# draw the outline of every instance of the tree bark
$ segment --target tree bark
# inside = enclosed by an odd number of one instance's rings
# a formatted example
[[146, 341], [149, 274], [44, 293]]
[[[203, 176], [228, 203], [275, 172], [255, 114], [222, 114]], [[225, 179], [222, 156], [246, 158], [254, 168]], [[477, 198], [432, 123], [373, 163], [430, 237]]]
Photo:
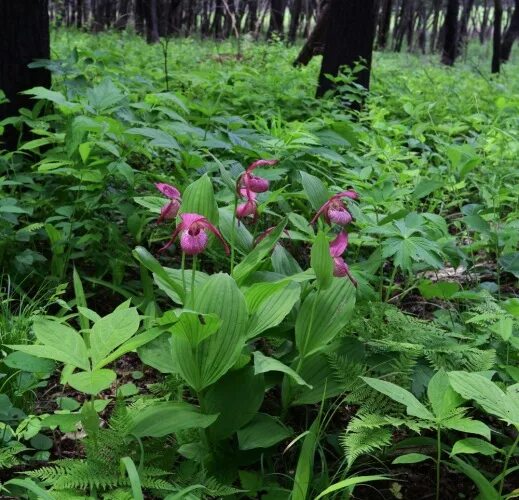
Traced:
[[288, 37], [288, 41], [290, 44], [294, 44], [297, 37], [297, 33], [301, 16], [302, 8], [302, 0], [294, 0], [292, 6], [291, 13], [291, 17], [289, 30]]
[[268, 38], [271, 38], [274, 33], [278, 34], [279, 37], [283, 38], [284, 32], [284, 22], [285, 4], [285, 0], [271, 0], [271, 4], [270, 21], [268, 31]]
[[442, 56], [442, 63], [446, 65], [452, 66], [456, 58], [457, 52], [458, 26], [459, 0], [448, 0], [447, 9], [444, 27], [444, 40]]
[[117, 19], [115, 23], [115, 28], [123, 31], [127, 27], [130, 15], [130, 0], [118, 0], [118, 15]]
[[332, 0], [330, 6], [329, 24], [327, 28], [325, 45], [317, 92], [318, 97], [323, 96], [326, 92], [335, 89], [335, 85], [326, 75], [337, 76], [343, 66], [353, 68], [359, 61], [366, 66], [356, 74], [356, 82], [365, 88], [369, 90], [371, 64], [375, 26], [375, 0], [350, 0], [346, 3], [342, 0]]
[[377, 41], [377, 48], [380, 50], [385, 49], [387, 45], [389, 30], [391, 21], [392, 7], [392, 0], [383, 0], [382, 9], [380, 17], [380, 21], [379, 25]]
[[135, 29], [138, 35], [144, 35], [145, 15], [145, 0], [134, 0], [134, 9]]
[[[18, 110], [23, 107], [32, 108], [35, 102], [28, 97], [19, 93], [37, 86], [50, 87], [51, 83], [51, 76], [49, 70], [42, 68], [29, 69], [28, 65], [35, 59], [50, 59], [50, 47], [48, 5], [48, 0], [0, 0], [0, 52], [0, 88], [5, 94], [9, 102], [0, 105], [0, 120], [17, 114]], [[16, 149], [18, 134], [13, 127], [7, 126], [0, 140], [8, 150]]]
[[512, 48], [514, 42], [519, 36], [519, 0], [515, 0], [515, 6], [514, 11], [511, 18], [510, 24], [506, 32], [503, 37], [501, 48], [501, 61], [504, 62], [508, 61], [510, 57]]
[[160, 40], [158, 28], [157, 0], [147, 0], [146, 4], [145, 18], [146, 16], [146, 29], [147, 39], [148, 43], [156, 43]]
[[502, 16], [503, 12], [501, 0], [494, 0], [494, 18], [493, 41], [493, 52], [491, 69], [492, 73], [500, 73], [501, 53], [501, 34]]
[[459, 32], [458, 43], [458, 54], [461, 55], [464, 51], [466, 47], [467, 43], [468, 31], [468, 26], [470, 18], [471, 13], [474, 5], [474, 0], [465, 0], [461, 15]]
[[441, 5], [441, 0], [433, 0], [433, 17], [429, 50], [432, 53], [436, 51], [438, 35], [439, 17]]
[[479, 38], [482, 45], [485, 42], [487, 33], [487, 28], [489, 17], [489, 11], [490, 9], [488, 4], [488, 0], [484, 0], [483, 3], [483, 16], [480, 28]]

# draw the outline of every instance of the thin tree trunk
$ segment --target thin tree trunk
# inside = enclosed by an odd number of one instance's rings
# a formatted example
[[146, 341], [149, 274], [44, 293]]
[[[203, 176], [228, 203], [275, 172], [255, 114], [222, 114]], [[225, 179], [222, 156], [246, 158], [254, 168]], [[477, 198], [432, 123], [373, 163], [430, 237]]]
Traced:
[[268, 32], [268, 38], [271, 38], [275, 32], [280, 38], [283, 38], [284, 32], [284, 20], [285, 4], [285, 0], [271, 0], [270, 22]]
[[446, 65], [452, 66], [456, 58], [457, 52], [458, 24], [459, 0], [448, 0], [447, 9], [445, 20], [444, 29], [445, 30], [442, 57], [442, 63]]
[[436, 51], [438, 35], [439, 17], [441, 5], [441, 0], [433, 0], [433, 17], [431, 35], [429, 47], [429, 51], [432, 53]]
[[302, 0], [294, 0], [292, 5], [291, 14], [291, 18], [288, 36], [288, 41], [290, 44], [294, 44], [297, 37], [297, 33], [301, 16], [302, 8]]
[[484, 0], [483, 3], [483, 14], [479, 36], [481, 45], [485, 42], [487, 34], [487, 29], [488, 25], [489, 15], [490, 8], [488, 4], [488, 0]]
[[493, 41], [493, 52], [491, 69], [492, 73], [500, 73], [501, 53], [501, 34], [502, 16], [503, 12], [501, 0], [494, 0], [494, 18]]
[[392, 10], [392, 0], [383, 0], [377, 39], [377, 49], [381, 50], [386, 48], [388, 39], [388, 35], [390, 27]]
[[[18, 114], [18, 110], [23, 107], [32, 109], [35, 103], [30, 97], [19, 93], [37, 86], [50, 87], [51, 83], [51, 76], [49, 71], [44, 68], [29, 69], [28, 65], [35, 59], [50, 59], [49, 17], [47, 0], [0, 0], [0, 53], [0, 86], [9, 102], [0, 105], [0, 120]], [[6, 126], [4, 133], [0, 138], [0, 148], [15, 149], [17, 144], [18, 132], [11, 126]]]
[[157, 43], [160, 39], [158, 29], [158, 21], [157, 4], [157, 0], [148, 0], [145, 13], [146, 19], [146, 27], [147, 39], [148, 43]]
[[515, 6], [514, 11], [512, 15], [509, 27], [503, 37], [501, 48], [501, 61], [504, 62], [508, 61], [510, 57], [512, 48], [514, 42], [519, 36], [519, 0], [515, 0]]
[[461, 16], [460, 22], [458, 42], [458, 54], [461, 55], [464, 51], [468, 42], [467, 38], [468, 36], [468, 26], [470, 18], [471, 13], [474, 5], [474, 0], [464, 0], [464, 4]]
[[[343, 66], [352, 68], [361, 61], [366, 67], [355, 74], [357, 83], [369, 90], [371, 64], [375, 26], [375, 0], [350, 0], [346, 3], [342, 0], [332, 0], [330, 7], [329, 25], [326, 34], [326, 39], [317, 92], [318, 97], [323, 96], [326, 92], [335, 89], [335, 85], [326, 75], [337, 76]], [[355, 109], [360, 104], [352, 104]]]

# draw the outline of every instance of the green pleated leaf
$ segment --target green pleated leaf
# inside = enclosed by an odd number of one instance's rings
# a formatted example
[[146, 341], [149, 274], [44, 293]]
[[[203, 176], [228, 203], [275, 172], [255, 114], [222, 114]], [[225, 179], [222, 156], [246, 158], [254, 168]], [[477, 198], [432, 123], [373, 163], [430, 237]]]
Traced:
[[313, 209], [316, 211], [323, 205], [328, 201], [329, 195], [328, 189], [326, 187], [320, 179], [306, 172], [300, 171], [301, 177], [304, 190]]
[[75, 373], [69, 376], [67, 380], [68, 384], [73, 388], [83, 393], [95, 395], [109, 388], [116, 378], [116, 374], [113, 370], [105, 369], [97, 369], [99, 370], [81, 372]]
[[173, 335], [171, 340], [174, 363], [179, 367], [179, 372], [189, 385], [198, 392], [212, 384], [224, 375], [235, 363], [239, 357], [245, 343], [247, 330], [248, 317], [245, 299], [235, 282], [231, 277], [225, 274], [217, 274], [210, 277], [202, 288], [197, 291], [195, 304], [193, 309], [203, 314], [213, 314], [220, 318], [221, 325], [217, 332], [201, 341], [195, 349], [189, 340], [183, 335]]
[[329, 288], [316, 292], [311, 293], [306, 299], [302, 305], [297, 318], [295, 328], [296, 344], [301, 356], [305, 357], [324, 348], [343, 328], [351, 318], [355, 304], [355, 289], [350, 280], [343, 278], [333, 278]]
[[287, 427], [278, 419], [272, 416], [265, 414], [259, 414], [248, 424], [237, 432], [239, 446], [240, 450], [248, 450], [260, 448], [269, 448], [288, 438], [292, 435], [292, 431]]
[[207, 173], [194, 182], [189, 185], [184, 192], [182, 198], [181, 213], [196, 213], [204, 216], [215, 225], [218, 225], [219, 214], [212, 183]]
[[327, 237], [323, 231], [320, 230], [313, 244], [311, 252], [311, 266], [315, 273], [318, 285], [322, 290], [326, 289], [331, 283], [333, 276], [333, 260], [330, 254], [330, 246]]
[[235, 247], [241, 254], [245, 255], [253, 249], [253, 237], [245, 225], [233, 217], [233, 206], [221, 208], [219, 210], [219, 228], [227, 242], [231, 244], [233, 237], [233, 218], [234, 220], [234, 243]]
[[265, 282], [253, 285], [245, 292], [245, 296], [250, 316], [247, 337], [252, 338], [271, 328], [278, 326], [290, 312], [299, 299], [300, 293], [300, 286], [296, 283], [284, 282], [272, 283]]

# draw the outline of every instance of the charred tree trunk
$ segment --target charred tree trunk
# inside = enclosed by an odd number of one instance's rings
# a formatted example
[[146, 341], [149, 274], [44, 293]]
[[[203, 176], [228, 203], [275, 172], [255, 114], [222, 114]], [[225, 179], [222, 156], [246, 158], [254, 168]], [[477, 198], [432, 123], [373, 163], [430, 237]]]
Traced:
[[501, 49], [501, 61], [504, 62], [508, 61], [510, 57], [512, 48], [514, 42], [519, 36], [519, 0], [515, 0], [515, 8], [511, 18], [510, 24], [503, 38]]
[[503, 12], [501, 0], [494, 0], [494, 12], [493, 35], [493, 52], [491, 69], [492, 73], [500, 73], [501, 53], [501, 36], [502, 16]]
[[[0, 120], [17, 114], [19, 109], [23, 107], [32, 108], [35, 102], [28, 97], [19, 93], [37, 86], [50, 87], [51, 83], [51, 76], [49, 70], [42, 68], [31, 69], [27, 66], [35, 59], [50, 59], [50, 50], [48, 0], [0, 0], [0, 7], [2, 14], [0, 18], [0, 88], [5, 94], [9, 102], [0, 105]], [[7, 126], [0, 141], [4, 143], [0, 148], [15, 149], [17, 144], [18, 132], [11, 126]]]
[[285, 0], [271, 0], [270, 21], [268, 31], [268, 38], [271, 38], [275, 32], [279, 37], [283, 38], [284, 26], [284, 22]]
[[[321, 98], [327, 91], [335, 89], [335, 85], [326, 75], [337, 76], [342, 67], [354, 67], [356, 63], [361, 62], [365, 65], [364, 69], [356, 73], [356, 82], [369, 90], [371, 64], [375, 26], [375, 0], [350, 0], [346, 3], [342, 0], [332, 0], [330, 6], [329, 24], [327, 28], [325, 45], [317, 92], [317, 96]], [[359, 107], [355, 103], [352, 107]]]
[[446, 65], [452, 66], [456, 58], [457, 52], [458, 26], [459, 0], [448, 0], [447, 9], [444, 27], [444, 40], [442, 56], [442, 63]]
[[302, 8], [302, 0], [294, 0], [292, 6], [291, 13], [291, 17], [289, 30], [288, 37], [288, 41], [290, 44], [294, 44], [296, 40], [301, 16]]
[[387, 44], [389, 31], [390, 27], [392, 10], [392, 0], [383, 0], [382, 6], [382, 10], [380, 16], [380, 21], [378, 31], [377, 44], [377, 48], [381, 50], [386, 48]]

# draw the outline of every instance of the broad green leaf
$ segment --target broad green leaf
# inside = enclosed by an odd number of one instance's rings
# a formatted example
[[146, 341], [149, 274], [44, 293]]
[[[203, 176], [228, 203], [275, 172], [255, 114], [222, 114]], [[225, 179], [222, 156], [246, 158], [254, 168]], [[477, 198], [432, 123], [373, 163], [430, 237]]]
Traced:
[[500, 257], [499, 262], [503, 269], [507, 272], [513, 274], [517, 278], [519, 278], [519, 252], [515, 252], [504, 255]]
[[453, 413], [451, 412], [462, 404], [463, 400], [452, 388], [450, 385], [448, 375], [444, 370], [439, 370], [430, 380], [427, 390], [428, 397], [435, 416], [442, 419]]
[[244, 259], [234, 268], [233, 276], [237, 283], [240, 284], [258, 268], [274, 247], [285, 228], [286, 224], [286, 218], [280, 223], [278, 224], [274, 230], [258, 243], [254, 249], [246, 255]]
[[203, 415], [198, 408], [192, 405], [181, 402], [163, 402], [153, 404], [137, 411], [129, 412], [133, 422], [131, 433], [137, 437], [161, 437], [187, 429], [202, 428], [208, 428], [218, 417], [218, 415]]
[[162, 329], [154, 328], [131, 338], [106, 357], [100, 360], [93, 368], [100, 368], [116, 360], [125, 354], [131, 352], [152, 341], [162, 334]]
[[314, 271], [318, 285], [321, 290], [325, 289], [331, 284], [333, 276], [333, 266], [334, 268], [333, 260], [330, 254], [330, 246], [327, 237], [323, 231], [320, 230], [313, 244], [311, 251], [311, 266]]
[[144, 137], [151, 139], [148, 145], [167, 149], [173, 151], [178, 151], [180, 148], [178, 142], [169, 134], [161, 130], [148, 127], [141, 127], [139, 128], [131, 128], [126, 130], [125, 133], [130, 135], [134, 135]]
[[351, 489], [355, 486], [359, 484], [363, 484], [368, 483], [374, 481], [378, 481], [382, 480], [386, 481], [390, 479], [389, 477], [377, 475], [371, 475], [369, 476], [358, 476], [349, 478], [338, 482], [334, 484], [327, 488], [318, 495], [314, 500], [319, 500], [325, 496], [343, 489]]
[[181, 336], [190, 343], [192, 349], [195, 349], [201, 342], [217, 332], [221, 325], [221, 322], [217, 315], [213, 314], [203, 314], [192, 311], [188, 311], [184, 310], [179, 316], [177, 321], [170, 329], [170, 330], [174, 336]]
[[292, 369], [280, 361], [273, 358], [267, 357], [259, 351], [253, 352], [254, 360], [254, 369], [256, 374], [265, 373], [272, 371], [276, 371], [285, 373], [293, 379], [297, 384], [306, 386], [311, 389], [312, 387], [303, 380], [299, 374]]
[[55, 500], [55, 497], [39, 486], [33, 481], [30, 479], [11, 479], [3, 484], [3, 486], [7, 487], [11, 485], [19, 487], [31, 492], [39, 499], [44, 500]]
[[265, 386], [263, 374], [255, 375], [253, 367], [248, 366], [239, 370], [230, 371], [216, 383], [206, 389], [202, 401], [202, 411], [207, 414], [219, 414], [218, 419], [206, 430], [210, 438], [215, 441], [226, 438], [246, 424], [256, 415], [264, 399]]
[[96, 365], [116, 348], [128, 340], [137, 332], [140, 322], [140, 318], [136, 308], [131, 308], [124, 310], [116, 310], [100, 319], [92, 327], [90, 337], [90, 350], [93, 364]]
[[87, 308], [87, 303], [86, 298], [81, 280], [79, 275], [74, 265], [73, 272], [73, 285], [76, 301], [76, 305], [80, 313], [79, 322], [80, 328], [84, 331], [90, 327], [88, 317], [81, 313], [80, 308], [85, 309]]
[[50, 359], [72, 365], [83, 370], [89, 370], [90, 366], [87, 348], [83, 339], [75, 330], [70, 327], [56, 321], [39, 318], [34, 321], [33, 328], [37, 339], [42, 345], [12, 345], [7, 347], [36, 356]]
[[67, 380], [68, 384], [73, 388], [83, 393], [95, 395], [109, 388], [116, 378], [116, 374], [113, 370], [105, 369], [96, 369], [98, 370], [80, 372], [74, 373], [69, 376]]
[[184, 336], [173, 335], [171, 340], [174, 363], [178, 366], [179, 372], [186, 382], [198, 392], [212, 384], [224, 375], [234, 364], [238, 359], [245, 344], [248, 318], [246, 302], [243, 295], [232, 278], [225, 274], [215, 274], [208, 279], [203, 287], [197, 291], [195, 304], [193, 309], [203, 314], [213, 314], [220, 318], [221, 325], [218, 331], [204, 340], [194, 350], [191, 343]]
[[477, 469], [471, 465], [465, 462], [455, 455], [452, 459], [454, 460], [454, 467], [471, 479], [477, 487], [481, 495], [481, 499], [488, 500], [497, 500], [502, 498], [486, 477]]
[[196, 213], [204, 216], [215, 225], [218, 225], [218, 221], [219, 215], [218, 208], [214, 194], [213, 185], [207, 173], [205, 174], [187, 187], [182, 198], [181, 213]]
[[47, 359], [33, 356], [29, 354], [19, 351], [15, 351], [3, 358], [3, 362], [7, 367], [26, 372], [35, 373], [51, 373], [55, 367], [54, 361]]
[[384, 394], [390, 398], [406, 406], [407, 414], [413, 416], [426, 420], [434, 421], [434, 415], [412, 394], [408, 391], [393, 383], [382, 380], [366, 377], [361, 377], [370, 387]]
[[140, 358], [143, 363], [154, 368], [162, 373], [178, 373], [178, 368], [173, 359], [171, 343], [171, 332], [162, 333], [162, 334], [155, 339], [148, 343], [138, 349], [138, 353]]
[[223, 207], [219, 209], [219, 227], [226, 241], [231, 245], [233, 237], [232, 225], [234, 220], [234, 244], [236, 249], [241, 253], [245, 255], [253, 249], [253, 237], [244, 223], [242, 223], [237, 219], [233, 217], [233, 207]]
[[490, 441], [491, 435], [491, 430], [487, 425], [480, 421], [471, 419], [460, 415], [456, 415], [441, 422], [442, 426], [446, 428], [456, 430], [462, 432], [479, 435], [484, 437]]
[[314, 455], [318, 441], [320, 425], [320, 414], [313, 422], [304, 438], [302, 447], [298, 459], [296, 470], [294, 477], [294, 483], [291, 498], [293, 500], [306, 500], [308, 495], [308, 491], [312, 475], [314, 460]]
[[496, 384], [479, 374], [458, 371], [449, 373], [449, 379], [452, 386], [456, 392], [466, 399], [473, 400], [483, 407], [487, 412], [498, 417], [508, 423], [514, 425], [519, 425], [519, 396], [503, 392]]
[[248, 329], [248, 338], [254, 338], [269, 329], [279, 325], [290, 312], [299, 299], [300, 293], [300, 286], [296, 283], [292, 283], [284, 281], [276, 283], [258, 283], [253, 285], [245, 291], [245, 297], [250, 315]]
[[402, 455], [393, 460], [392, 463], [393, 465], [406, 464], [413, 464], [422, 462], [428, 460], [433, 460], [430, 456], [419, 453], [411, 453]]
[[344, 327], [351, 318], [355, 304], [356, 295], [355, 289], [350, 280], [343, 278], [333, 278], [330, 287], [325, 290], [311, 293], [304, 301], [299, 312], [296, 322], [295, 330], [296, 344], [301, 357], [306, 357], [324, 348]]
[[328, 201], [329, 195], [328, 189], [326, 187], [320, 179], [304, 171], [300, 171], [303, 188], [313, 209], [316, 211], [318, 210]]
[[[181, 298], [178, 294], [178, 286], [183, 290], [184, 284], [182, 281], [182, 274], [181, 269], [176, 269], [165, 267], [163, 268], [169, 278], [168, 282], [165, 281], [163, 277], [154, 274], [154, 280], [158, 287], [163, 291], [177, 304], [182, 304], [183, 302]], [[209, 275], [201, 271], [196, 271], [195, 278], [195, 289], [199, 289], [206, 282], [209, 277]], [[185, 274], [185, 286], [186, 294], [189, 295], [191, 291], [191, 274], [187, 272]], [[172, 281], [177, 285], [175, 289], [172, 288], [171, 283]]]
[[269, 415], [259, 413], [247, 425], [239, 430], [237, 434], [239, 446], [239, 450], [249, 450], [259, 448], [269, 448], [288, 438], [292, 435], [292, 431], [288, 428], [278, 419]]
[[154, 274], [154, 276], [160, 278], [167, 286], [173, 290], [178, 297], [183, 301], [184, 297], [184, 291], [182, 284], [172, 279], [166, 270], [145, 248], [139, 246], [134, 249], [133, 254], [134, 258], [138, 261]]
[[491, 456], [501, 452], [499, 449], [490, 443], [477, 438], [466, 438], [458, 441], [453, 445], [450, 455], [451, 457], [455, 455], [462, 454], [481, 454], [487, 456]]
[[121, 465], [121, 471], [126, 470], [130, 482], [132, 493], [132, 498], [135, 500], [145, 500], [142, 491], [142, 487], [138, 471], [133, 460], [129, 457], [124, 457], [120, 459]]

